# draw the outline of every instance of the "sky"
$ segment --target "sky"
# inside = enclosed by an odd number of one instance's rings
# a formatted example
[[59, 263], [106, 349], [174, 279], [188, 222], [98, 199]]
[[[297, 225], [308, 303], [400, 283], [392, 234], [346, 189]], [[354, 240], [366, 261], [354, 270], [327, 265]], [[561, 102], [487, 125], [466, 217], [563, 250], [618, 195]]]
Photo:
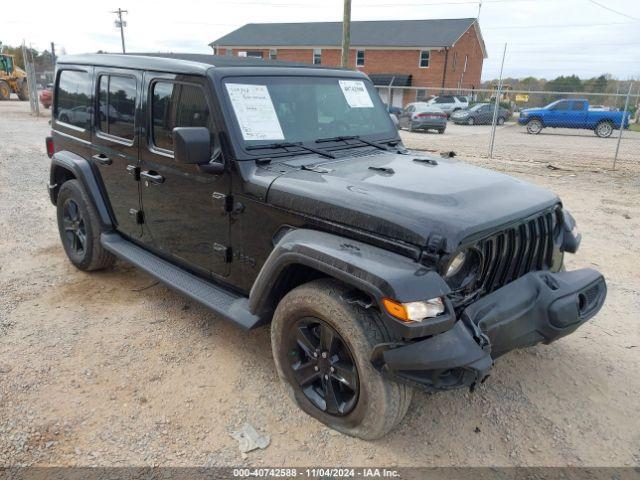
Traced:
[[[343, 0], [179, 0], [120, 0], [92, 1], [61, 0], [51, 1], [32, 0], [28, 10], [14, 6], [5, 10], [0, 18], [0, 41], [10, 45], [21, 44], [23, 40], [39, 50], [49, 49], [50, 42], [55, 42], [57, 53], [65, 52], [69, 54], [102, 51], [120, 52], [120, 32], [114, 25], [115, 15], [111, 12], [119, 8], [127, 10], [125, 36], [127, 51], [149, 51], [211, 53], [208, 43], [248, 23], [328, 21], [342, 21]], [[498, 78], [504, 45], [508, 43], [503, 76], [520, 78], [530, 76], [550, 79], [560, 75], [578, 74], [582, 79], [607, 73], [619, 79], [640, 78], [640, 0], [483, 0], [479, 20], [488, 53], [483, 70], [483, 79]], [[463, 18], [478, 16], [479, 2], [468, 0], [352, 0], [352, 20]]]

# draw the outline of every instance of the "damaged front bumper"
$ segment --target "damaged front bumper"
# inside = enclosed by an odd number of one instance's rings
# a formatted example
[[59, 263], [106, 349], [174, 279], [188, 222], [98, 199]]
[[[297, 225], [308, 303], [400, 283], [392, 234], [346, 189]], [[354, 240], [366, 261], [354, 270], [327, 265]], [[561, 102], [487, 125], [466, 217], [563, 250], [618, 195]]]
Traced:
[[416, 342], [399, 344], [381, 344], [374, 349], [373, 362], [379, 370], [393, 379], [429, 390], [443, 390], [461, 387], [473, 387], [486, 378], [494, 360], [509, 351], [542, 343], [546, 344], [571, 333], [597, 313], [603, 305], [606, 295], [606, 284], [602, 275], [593, 269], [582, 269], [575, 271], [554, 273], [542, 271], [529, 273], [511, 283], [468, 306], [451, 329], [443, 333]]

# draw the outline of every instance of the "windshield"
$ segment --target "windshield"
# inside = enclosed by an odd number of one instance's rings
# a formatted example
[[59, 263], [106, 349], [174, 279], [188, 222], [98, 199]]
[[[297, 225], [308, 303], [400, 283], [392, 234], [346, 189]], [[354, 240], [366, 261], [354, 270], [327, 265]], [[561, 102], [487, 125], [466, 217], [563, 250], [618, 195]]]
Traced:
[[374, 136], [395, 139], [397, 133], [388, 113], [371, 83], [360, 79], [353, 79], [322, 77], [233, 77], [224, 79], [224, 90], [230, 103], [241, 138], [246, 146], [287, 142], [314, 142], [319, 139], [343, 136]]

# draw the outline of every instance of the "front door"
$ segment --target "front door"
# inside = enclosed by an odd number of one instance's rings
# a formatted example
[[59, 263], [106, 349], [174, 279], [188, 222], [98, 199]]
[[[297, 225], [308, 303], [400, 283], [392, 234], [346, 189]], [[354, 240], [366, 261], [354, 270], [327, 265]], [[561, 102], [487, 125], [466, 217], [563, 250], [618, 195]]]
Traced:
[[142, 235], [140, 209], [139, 184], [137, 180], [136, 169], [138, 165], [138, 154], [139, 136], [137, 132], [136, 110], [138, 106], [142, 89], [142, 76], [140, 72], [117, 69], [97, 69], [95, 76], [95, 131], [91, 161], [102, 180], [119, 231], [130, 237], [137, 238]]
[[565, 126], [567, 118], [570, 112], [571, 102], [567, 100], [564, 100], [559, 102], [550, 109], [547, 113], [544, 118], [544, 122], [546, 126], [553, 127], [560, 127]]
[[228, 173], [218, 175], [202, 172], [197, 165], [181, 164], [174, 159], [172, 130], [176, 127], [208, 127], [213, 137], [216, 131], [211, 111], [211, 103], [203, 78], [168, 74], [145, 74], [145, 116], [148, 120], [149, 130], [146, 135], [146, 145], [140, 149], [140, 182], [145, 234], [149, 233], [152, 239], [152, 247], [162, 254], [194, 271], [207, 275], [226, 276], [229, 271], [229, 216], [224, 210], [224, 196], [230, 193], [230, 177]]

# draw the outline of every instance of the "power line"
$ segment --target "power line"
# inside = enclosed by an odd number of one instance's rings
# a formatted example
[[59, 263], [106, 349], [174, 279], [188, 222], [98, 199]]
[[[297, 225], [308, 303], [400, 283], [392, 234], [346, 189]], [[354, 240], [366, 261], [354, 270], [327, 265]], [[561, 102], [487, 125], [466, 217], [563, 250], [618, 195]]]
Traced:
[[616, 10], [607, 6], [603, 5], [598, 2], [594, 0], [588, 0], [589, 2], [602, 8], [609, 11], [624, 17], [632, 19], [640, 22], [640, 18], [634, 17], [632, 16]]

